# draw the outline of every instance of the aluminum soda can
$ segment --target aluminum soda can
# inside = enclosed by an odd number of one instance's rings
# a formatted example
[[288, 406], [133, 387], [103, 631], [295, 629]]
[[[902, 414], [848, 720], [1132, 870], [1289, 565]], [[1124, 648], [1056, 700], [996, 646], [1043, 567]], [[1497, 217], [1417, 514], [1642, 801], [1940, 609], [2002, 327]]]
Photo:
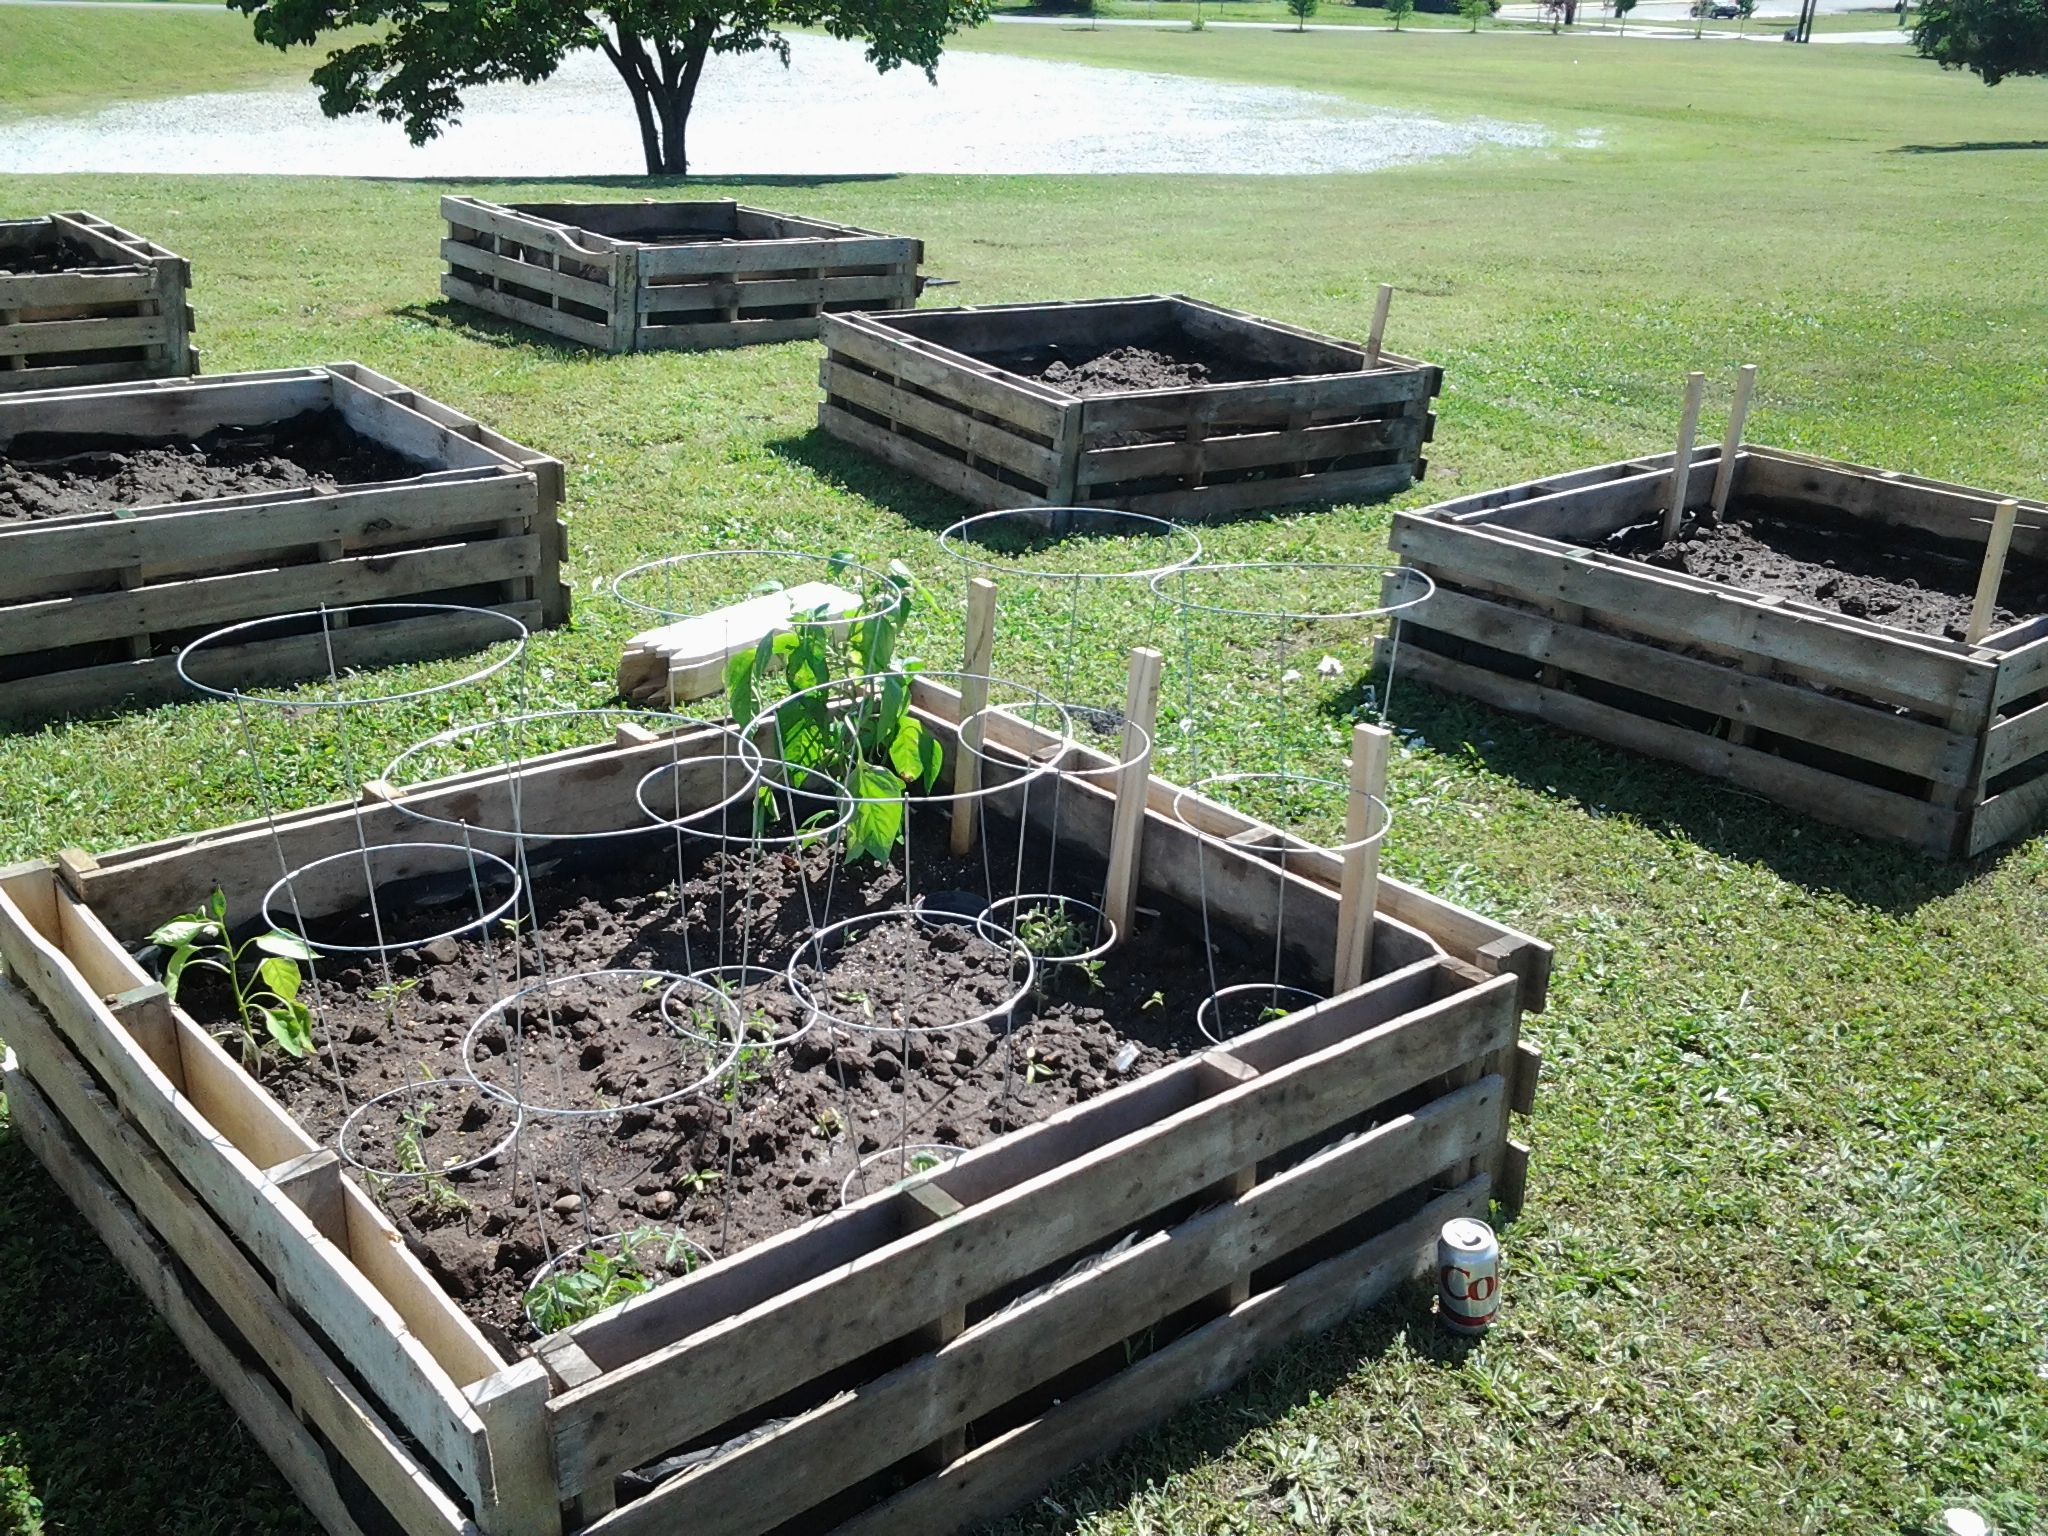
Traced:
[[1439, 1317], [1443, 1325], [1456, 1334], [1481, 1335], [1493, 1322], [1497, 1314], [1499, 1291], [1499, 1248], [1495, 1234], [1486, 1222], [1471, 1218], [1456, 1218], [1443, 1225], [1438, 1242]]

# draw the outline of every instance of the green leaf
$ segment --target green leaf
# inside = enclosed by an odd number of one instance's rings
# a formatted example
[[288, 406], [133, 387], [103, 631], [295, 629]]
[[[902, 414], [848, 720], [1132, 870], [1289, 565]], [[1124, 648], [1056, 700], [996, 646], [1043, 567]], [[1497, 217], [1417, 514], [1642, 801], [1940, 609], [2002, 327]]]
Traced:
[[301, 989], [302, 977], [299, 967], [294, 960], [280, 956], [274, 956], [263, 961], [258, 968], [257, 974], [262, 984], [280, 999], [288, 1003], [295, 1001]]
[[741, 649], [728, 658], [725, 670], [725, 682], [730, 701], [733, 719], [742, 726], [754, 719], [758, 713], [755, 684], [757, 650]]
[[266, 954], [297, 961], [313, 962], [320, 958], [311, 947], [298, 937], [280, 930], [273, 930], [255, 938], [255, 947]]
[[222, 889], [216, 888], [210, 896], [207, 911], [215, 921], [225, 924], [227, 909], [226, 898]]
[[856, 800], [847, 829], [847, 855], [850, 860], [866, 857], [886, 861], [902, 833], [905, 814], [905, 782], [887, 769], [862, 762], [855, 765], [849, 777], [849, 787]]
[[908, 783], [915, 783], [928, 790], [935, 783], [943, 764], [943, 750], [939, 742], [917, 719], [906, 714], [902, 719], [890, 747], [890, 760], [896, 771]]
[[290, 1003], [280, 1007], [258, 1009], [264, 1019], [268, 1033], [273, 1041], [288, 1054], [296, 1058], [305, 1058], [311, 1054], [313, 1047], [310, 1014], [302, 1005]]
[[164, 924], [149, 935], [150, 942], [172, 948], [188, 945], [201, 938], [213, 938], [218, 936], [218, 926], [212, 919], [200, 914], [187, 914]]
[[187, 966], [198, 952], [196, 946], [188, 943], [178, 947], [171, 957], [166, 967], [163, 984], [167, 998], [174, 1002], [177, 998], [181, 979]]

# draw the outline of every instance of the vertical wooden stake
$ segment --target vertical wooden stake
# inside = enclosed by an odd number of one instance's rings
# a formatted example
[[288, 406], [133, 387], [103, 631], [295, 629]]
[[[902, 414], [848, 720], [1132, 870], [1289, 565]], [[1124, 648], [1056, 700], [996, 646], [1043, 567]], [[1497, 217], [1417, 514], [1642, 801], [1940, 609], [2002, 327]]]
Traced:
[[1366, 348], [1366, 369], [1378, 368], [1394, 289], [1391, 284], [1380, 284], [1378, 290], [1377, 299]]
[[1726, 433], [1723, 442], [1712, 497], [1712, 510], [1717, 519], [1723, 515], [1732, 489], [1736, 459], [1741, 446], [1757, 372], [1757, 365], [1749, 364], [1739, 369]]
[[2017, 500], [2007, 499], [1999, 504], [1993, 519], [1966, 634], [1967, 642], [1974, 645], [1980, 641], [1989, 630], [1995, 611], [2018, 509]]
[[[992, 581], [977, 576], [969, 582], [966, 631], [961, 684], [961, 732], [954, 765], [953, 793], [968, 797], [979, 787], [980, 751], [983, 733], [980, 722], [966, 723], [987, 707], [989, 673], [992, 657], [996, 588]], [[961, 857], [973, 849], [978, 803], [971, 797], [953, 801], [950, 846], [952, 855]]]
[[1696, 433], [1703, 397], [1705, 378], [1704, 373], [1695, 371], [1688, 375], [1685, 400], [1671, 475], [1669, 498], [1662, 526], [1662, 541], [1668, 544], [1677, 538], [1682, 523]]
[[[1370, 971], [1378, 883], [1379, 841], [1367, 846], [1350, 846], [1343, 859], [1333, 993], [1341, 993], [1361, 985]], [[1360, 724], [1354, 727], [1346, 828], [1346, 845], [1357, 845], [1372, 834], [1379, 815], [1373, 801], [1385, 804], [1391, 732], [1382, 727]]]
[[1118, 777], [1103, 909], [1116, 930], [1119, 942], [1129, 937], [1134, 918], [1138, 871], [1163, 660], [1161, 651], [1143, 646], [1132, 649], [1129, 667], [1122, 752], [1126, 762]]

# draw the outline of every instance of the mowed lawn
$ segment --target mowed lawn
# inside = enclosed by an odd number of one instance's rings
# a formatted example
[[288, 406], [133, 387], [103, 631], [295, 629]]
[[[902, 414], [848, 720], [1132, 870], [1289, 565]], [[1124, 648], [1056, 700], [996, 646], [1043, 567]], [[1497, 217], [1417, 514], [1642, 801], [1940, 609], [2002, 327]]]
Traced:
[[[1560, 958], [1550, 1011], [1532, 1025], [1547, 1054], [1527, 1212], [1506, 1234], [1507, 1308], [1480, 1348], [1448, 1347], [1417, 1291], [1261, 1367], [1246, 1385], [1060, 1485], [1001, 1529], [1023, 1532], [1924, 1532], [1949, 1503], [1978, 1508], [2010, 1536], [2048, 1521], [2048, 837], [1954, 867], [1859, 841], [1693, 777], [1409, 687], [1399, 698], [1389, 868], [1554, 941]], [[918, 178], [715, 185], [717, 194], [923, 236], [947, 303], [1181, 290], [1318, 329], [1361, 334], [1378, 281], [1399, 285], [1389, 345], [1448, 370], [1429, 478], [1399, 506], [1670, 444], [1684, 371], [1710, 371], [1710, 416], [1736, 363], [1762, 366], [1753, 439], [2037, 495], [2047, 486], [2048, 312], [2039, 259], [2048, 217], [2048, 88], [2020, 80], [1993, 91], [1886, 49], [1706, 47], [1579, 37], [1189, 33], [1003, 27], [963, 46], [1330, 91], [1408, 109], [1541, 123], [1555, 143], [1368, 177]], [[435, 296], [438, 186], [308, 179], [0, 178], [0, 213], [86, 206], [192, 257], [209, 371], [357, 357], [569, 461], [578, 624], [535, 642], [553, 701], [604, 703], [619, 644], [636, 624], [591, 588], [635, 558], [727, 544], [844, 545], [939, 572], [936, 534], [960, 508], [816, 435], [814, 346], [624, 360], [587, 355], [449, 311]], [[0, 1437], [0, 1457], [63, 1533], [300, 1531], [310, 1524], [20, 1147], [0, 1128]], [[0, 740], [0, 860], [121, 844], [231, 819], [251, 808], [217, 711], [191, 706]], [[1204, 533], [1220, 559], [1381, 557], [1385, 505], [1279, 515]], [[1244, 732], [1244, 757], [1334, 751], [1342, 718], [1310, 710], [1276, 746], [1270, 724]], [[479, 195], [642, 195], [644, 182], [589, 188], [468, 184]], [[0, 40], [28, 24], [0, 8]]]

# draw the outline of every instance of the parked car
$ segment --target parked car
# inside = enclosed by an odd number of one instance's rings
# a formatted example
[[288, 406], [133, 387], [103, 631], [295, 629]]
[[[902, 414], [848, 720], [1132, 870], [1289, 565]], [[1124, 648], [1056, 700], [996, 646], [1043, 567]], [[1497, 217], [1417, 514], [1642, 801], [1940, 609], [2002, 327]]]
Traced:
[[1693, 17], [1720, 20], [1737, 19], [1740, 14], [1738, 6], [1725, 0], [1695, 0], [1690, 13]]

